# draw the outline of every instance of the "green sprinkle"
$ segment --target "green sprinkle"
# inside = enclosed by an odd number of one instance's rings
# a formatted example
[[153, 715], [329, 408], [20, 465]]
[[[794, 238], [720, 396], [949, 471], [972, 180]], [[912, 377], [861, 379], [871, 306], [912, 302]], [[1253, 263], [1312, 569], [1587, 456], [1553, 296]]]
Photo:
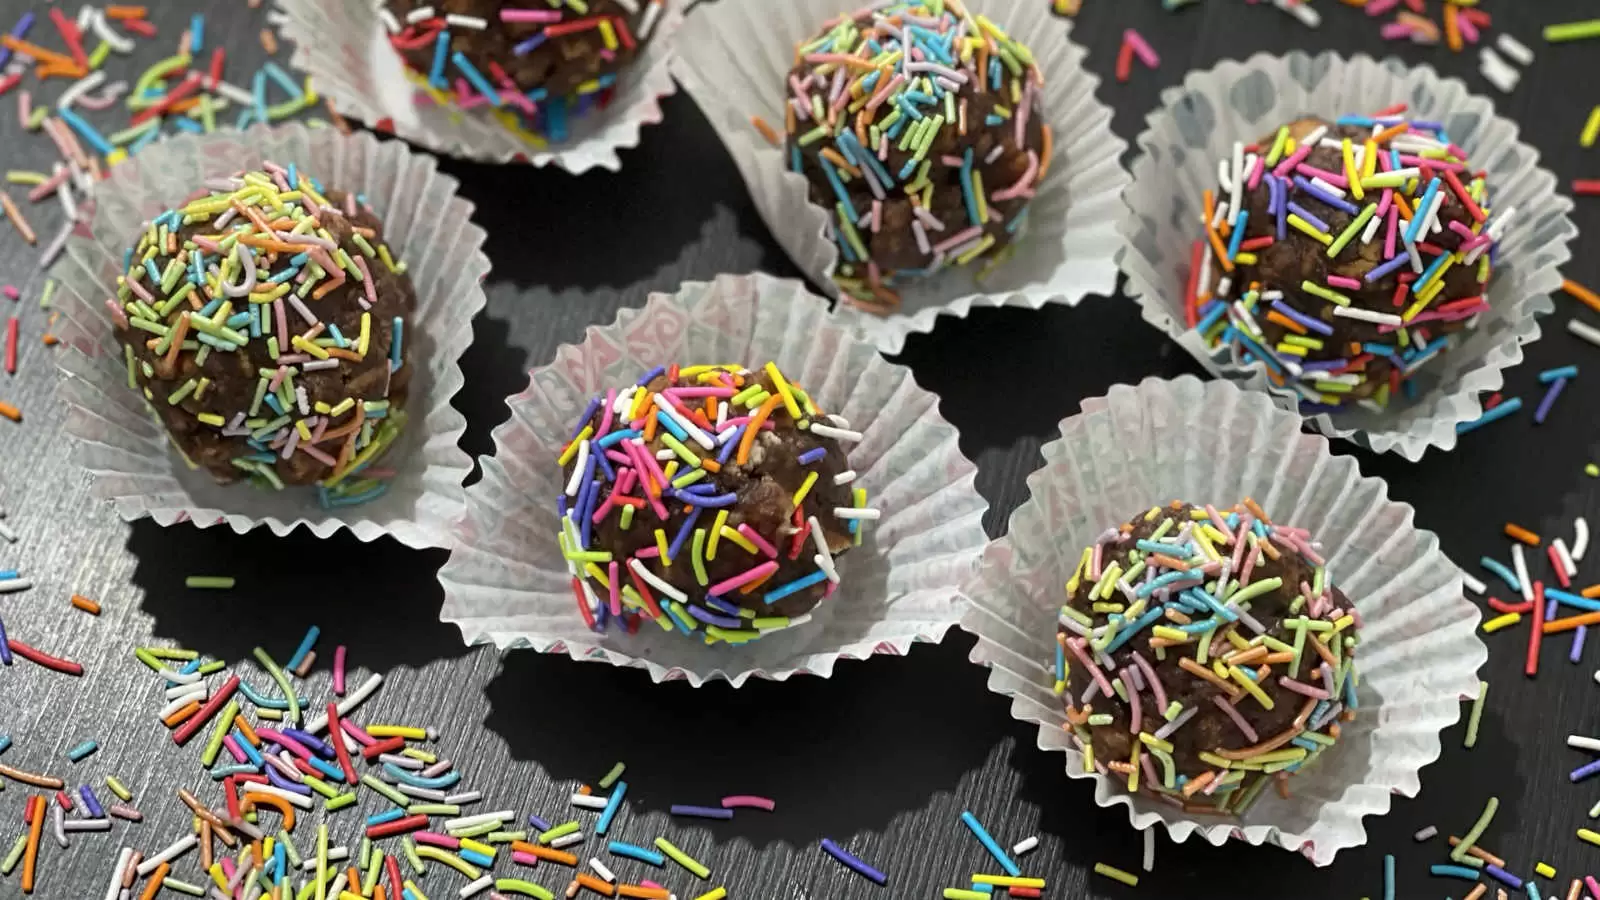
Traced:
[[1489, 686], [1486, 681], [1480, 681], [1478, 695], [1474, 700], [1470, 711], [1464, 743], [1465, 748], [1471, 748], [1476, 744], [1484, 704]]
[[236, 583], [235, 578], [230, 576], [189, 575], [185, 581], [186, 587], [193, 589], [232, 589]]

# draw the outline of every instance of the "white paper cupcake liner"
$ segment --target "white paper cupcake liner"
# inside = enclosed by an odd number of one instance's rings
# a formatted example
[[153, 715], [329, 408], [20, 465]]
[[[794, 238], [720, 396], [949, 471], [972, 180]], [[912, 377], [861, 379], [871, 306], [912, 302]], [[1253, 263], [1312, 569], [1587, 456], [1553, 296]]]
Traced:
[[568, 139], [539, 146], [501, 125], [486, 109], [466, 110], [416, 102], [416, 89], [377, 14], [383, 0], [278, 0], [274, 21], [284, 38], [294, 43], [290, 64], [311, 76], [315, 87], [341, 113], [440, 154], [491, 163], [526, 162], [539, 167], [554, 165], [576, 175], [594, 168], [621, 170], [619, 151], [638, 146], [642, 127], [662, 121], [661, 99], [677, 90], [667, 66], [683, 16], [681, 0], [669, 0], [647, 43], [632, 64], [620, 71], [611, 104], [570, 120]]
[[[965, 317], [973, 307], [1013, 305], [1038, 308], [1050, 302], [1074, 305], [1090, 294], [1111, 295], [1116, 283], [1118, 195], [1129, 180], [1119, 161], [1126, 144], [1111, 131], [1111, 111], [1094, 97], [1098, 79], [1083, 66], [1085, 50], [1068, 40], [1070, 24], [1050, 16], [1047, 3], [1030, 0], [970, 0], [969, 5], [1029, 46], [1045, 78], [1044, 112], [1056, 143], [1050, 171], [1030, 205], [1027, 226], [1013, 244], [1013, 256], [980, 280], [975, 266], [951, 268], [930, 278], [897, 286], [903, 302], [894, 313], [882, 315], [839, 302], [838, 317], [856, 333], [888, 353], [900, 352], [909, 333], [931, 331], [938, 314]], [[703, 111], [738, 166], [756, 206], [777, 241], [811, 282], [836, 299], [841, 295], [831, 276], [840, 259], [836, 246], [826, 237], [830, 213], [810, 202], [805, 177], [788, 170], [785, 152], [768, 144], [751, 125], [753, 115], [782, 127], [786, 77], [792, 66], [795, 44], [818, 32], [824, 22], [861, 5], [837, 0], [719, 0], [697, 6], [687, 20], [671, 70]]]
[[[1162, 823], [1176, 842], [1197, 836], [1216, 845], [1232, 838], [1299, 851], [1318, 865], [1328, 864], [1339, 850], [1365, 842], [1364, 816], [1388, 812], [1392, 792], [1412, 797], [1420, 789], [1419, 770], [1440, 755], [1439, 732], [1459, 719], [1461, 697], [1474, 696], [1487, 651], [1475, 634], [1479, 613], [1462, 595], [1462, 575], [1442, 552], [1435, 534], [1415, 527], [1411, 506], [1389, 500], [1383, 481], [1361, 475], [1353, 458], [1331, 456], [1325, 438], [1301, 433], [1299, 417], [1231, 384], [1184, 378], [1114, 387], [1107, 396], [1084, 401], [1082, 413], [1061, 422], [1061, 438], [1042, 447], [1045, 466], [1027, 479], [1032, 497], [1011, 516], [1008, 535], [988, 547], [979, 573], [966, 590], [972, 604], [960, 624], [979, 638], [971, 659], [990, 668], [989, 689], [1012, 698], [1012, 716], [1038, 725], [1038, 746], [1064, 752], [1067, 776], [1096, 779], [1095, 801], [1099, 806], [1124, 805], [1138, 830]], [[1250, 496], [1276, 520], [1309, 529], [1323, 544], [1329, 572], [1361, 614], [1359, 713], [1318, 763], [1290, 779], [1291, 800], [1266, 790], [1242, 818], [1192, 816], [1148, 796], [1131, 796], [1120, 782], [1085, 772], [1053, 687], [1056, 620], [1080, 552], [1104, 530], [1155, 504], [1178, 500], [1231, 505]]]
[[1129, 279], [1125, 290], [1142, 306], [1144, 318], [1183, 346], [1211, 373], [1269, 393], [1285, 408], [1299, 408], [1293, 388], [1271, 385], [1263, 363], [1240, 364], [1226, 345], [1212, 350], [1185, 322], [1183, 311], [1192, 242], [1201, 235], [1201, 192], [1216, 187], [1216, 162], [1238, 141], [1251, 142], [1295, 119], [1310, 115], [1333, 119], [1405, 102], [1412, 118], [1443, 122], [1452, 141], [1468, 152], [1473, 168], [1487, 170], [1489, 194], [1496, 208], [1518, 210], [1502, 239], [1488, 297], [1492, 310], [1416, 376], [1417, 401], [1396, 398], [1384, 413], [1359, 407], [1308, 417], [1317, 431], [1416, 462], [1431, 446], [1450, 451], [1457, 443], [1456, 426], [1483, 414], [1479, 394], [1501, 388], [1503, 370], [1522, 362], [1522, 346], [1540, 337], [1536, 317], [1554, 309], [1548, 295], [1560, 287], [1559, 267], [1571, 257], [1567, 244], [1578, 232], [1569, 217], [1573, 202], [1557, 193], [1556, 176], [1539, 165], [1539, 151], [1520, 140], [1516, 124], [1496, 115], [1491, 100], [1471, 94], [1461, 80], [1441, 77], [1431, 67], [1405, 67], [1400, 61], [1295, 52], [1283, 57], [1259, 54], [1244, 62], [1226, 61], [1212, 69], [1188, 74], [1182, 86], [1163, 91], [1163, 105], [1149, 116], [1120, 215], [1125, 246], [1118, 261]]
[[[448, 524], [463, 509], [463, 481], [472, 468], [469, 456], [456, 445], [466, 422], [448, 401], [464, 384], [457, 361], [471, 341], [471, 320], [486, 302], [480, 283], [491, 267], [481, 248], [486, 233], [470, 221], [472, 205], [456, 196], [456, 180], [439, 173], [434, 158], [410, 152], [402, 143], [294, 125], [169, 138], [112, 170], [112, 177], [98, 186], [91, 234], [73, 238], [51, 275], [59, 282], [56, 305], [62, 316], [57, 333], [66, 345], [59, 364], [64, 376], [58, 392], [68, 408], [66, 431], [73, 439], [73, 458], [93, 475], [92, 495], [111, 502], [125, 522], [148, 516], [163, 526], [191, 520], [203, 527], [224, 523], [240, 534], [261, 524], [280, 536], [302, 524], [322, 538], [345, 526], [363, 541], [387, 534], [412, 547], [443, 546]], [[178, 202], [207, 179], [258, 166], [264, 160], [294, 164], [331, 186], [364, 195], [384, 224], [384, 237], [398, 259], [406, 261], [418, 302], [405, 331], [410, 365], [416, 366], [406, 404], [408, 422], [383, 463], [397, 472], [384, 495], [364, 504], [325, 511], [311, 487], [266, 491], [242, 483], [218, 485], [205, 470], [192, 470], [173, 447], [140, 393], [128, 388], [124, 362], [104, 301], [114, 295], [124, 252], [144, 222]]]
[[[685, 679], [695, 686], [720, 677], [739, 687], [752, 676], [780, 681], [799, 673], [829, 676], [837, 660], [904, 654], [915, 641], [937, 641], [961, 616], [960, 584], [971, 576], [987, 540], [979, 519], [987, 506], [974, 487], [975, 467], [959, 452], [957, 430], [938, 415], [938, 398], [917, 386], [909, 370], [886, 362], [871, 345], [853, 338], [799, 282], [758, 274], [686, 283], [676, 295], [654, 294], [642, 310], [622, 309], [613, 325], [590, 328], [583, 344], [561, 348], [553, 362], [531, 373], [529, 389], [509, 399], [511, 419], [495, 431], [496, 454], [482, 459], [483, 480], [468, 489], [466, 515], [455, 524], [455, 549], [439, 576], [445, 591], [442, 619], [459, 625], [468, 643], [488, 643], [647, 669], [654, 681]], [[839, 590], [815, 609], [810, 622], [741, 646], [711, 645], [645, 622], [634, 636], [613, 628], [601, 634], [587, 630], [574, 601], [569, 570], [555, 539], [559, 529], [554, 500], [564, 486], [557, 456], [590, 397], [628, 383], [657, 365], [737, 362], [756, 368], [770, 360], [809, 391], [819, 405], [846, 418], [865, 438], [849, 448], [849, 462], [882, 518], [868, 526], [863, 544], [838, 556]]]

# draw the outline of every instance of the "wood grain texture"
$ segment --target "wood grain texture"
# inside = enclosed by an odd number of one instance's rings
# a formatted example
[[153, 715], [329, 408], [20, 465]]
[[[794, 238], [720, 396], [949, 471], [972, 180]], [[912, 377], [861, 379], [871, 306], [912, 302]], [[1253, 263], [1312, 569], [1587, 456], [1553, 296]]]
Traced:
[[[517, 652], [503, 657], [461, 646], [457, 631], [436, 621], [441, 598], [433, 578], [445, 555], [338, 537], [326, 541], [123, 523], [88, 497], [86, 477], [67, 462], [50, 349], [43, 347], [36, 253], [0, 226], [0, 279], [24, 290], [21, 304], [0, 300], [0, 316], [21, 315], [24, 335], [20, 374], [0, 377], [0, 399], [25, 409], [24, 425], [0, 421], [0, 503], [22, 540], [0, 548], [0, 568], [19, 567], [37, 580], [33, 592], [0, 596], [0, 616], [15, 637], [84, 663], [88, 674], [75, 681], [20, 661], [0, 671], [0, 732], [15, 739], [3, 761], [97, 787], [112, 773], [133, 788], [147, 820], [42, 848], [37, 897], [100, 896], [120, 845], [153, 852], [177, 837], [190, 820], [173, 787], [218, 797], [192, 746], [178, 749], [155, 720], [161, 688], [130, 655], [138, 643], [180, 644], [226, 660], [257, 688], [269, 682], [248, 657], [257, 644], [282, 661], [313, 622], [324, 630], [307, 696], [323, 702], [334, 644], [348, 644], [351, 670], [383, 672], [387, 682], [356, 719], [434, 725], [443, 733], [436, 746], [495, 807], [566, 818], [568, 793], [625, 759], [631, 790], [615, 834], [641, 844], [662, 833], [715, 870], [708, 884], [669, 868], [663, 878], [684, 899], [722, 882], [735, 900], [926, 898], [993, 865], [957, 821], [970, 808], [1005, 845], [1040, 834], [1026, 869], [1051, 880], [1050, 897], [1233, 897], [1244, 883], [1269, 893], [1334, 898], [1380, 896], [1382, 853], [1398, 854], [1402, 896], [1441, 896], [1461, 888], [1427, 878], [1443, 844], [1412, 847], [1409, 834], [1428, 823], [1459, 835], [1493, 792], [1503, 806], [1484, 844], [1525, 875], [1539, 858], [1561, 870], [1556, 893], [1597, 858], [1573, 837], [1594, 795], [1565, 776], [1588, 757], [1563, 748], [1564, 734], [1600, 732], [1591, 674], [1600, 650], [1578, 667], [1565, 662], [1567, 640], [1548, 641], [1539, 679], [1523, 679], [1516, 631], [1491, 638], [1490, 699], [1477, 749], [1462, 750], [1461, 725], [1446, 734], [1443, 761], [1424, 772], [1422, 797], [1369, 824], [1372, 842], [1321, 873], [1293, 854], [1267, 849], [1160, 845], [1156, 872], [1131, 890], [1089, 874], [1095, 860], [1134, 870], [1142, 845], [1121, 811], [1096, 810], [1088, 784], [1068, 781], [965, 659], [971, 640], [958, 633], [906, 657], [845, 664], [831, 680], [702, 689], [650, 684], [643, 674]], [[490, 232], [489, 304], [464, 363], [470, 388], [455, 400], [471, 424], [463, 445], [474, 454], [490, 451], [489, 431], [507, 416], [503, 400], [563, 343], [683, 280], [758, 269], [793, 274], [740, 189], [739, 178], [690, 100], [678, 94], [617, 176], [445, 163]], [[1144, 324], [1126, 298], [1095, 298], [1078, 309], [987, 310], [912, 339], [902, 357], [960, 430], [992, 509], [985, 524], [1000, 535], [1059, 420], [1114, 383], [1197, 370]], [[1505, 553], [1499, 527], [1508, 518], [1546, 535], [1569, 534], [1572, 515], [1600, 511], [1595, 482], [1581, 473], [1599, 435], [1594, 369], [1569, 386], [1549, 424], [1535, 429], [1526, 413], [1468, 437], [1458, 451], [1414, 464], [1362, 456], [1363, 470], [1382, 475], [1459, 561]], [[1324, 28], [1312, 33], [1273, 8], [1216, 0], [1167, 16], [1152, 2], [1089, 0], [1074, 33], [1108, 81], [1123, 27], [1135, 24], [1165, 56], [1161, 69], [1100, 86], [1122, 137], [1133, 139], [1162, 88], [1222, 58], [1298, 48], [1401, 54], [1461, 76], [1485, 93], [1473, 56], [1386, 44], [1361, 12], [1324, 1]], [[1593, 14], [1584, 0], [1485, 5], [1540, 56], [1513, 97], [1495, 97], [1562, 179], [1600, 175], [1600, 162], [1576, 146], [1592, 92], [1592, 46], [1545, 47], [1537, 26]], [[1507, 390], [1536, 403], [1538, 369], [1596, 357], [1561, 329], [1577, 307], [1564, 299]], [[235, 2], [208, 5], [209, 44], [228, 43], [234, 79], [253, 71], [262, 13]], [[775, 796], [777, 813], [742, 812], [732, 823], [669, 822], [670, 803], [711, 803], [729, 792]], [[0, 113], [0, 168], [38, 168], [52, 161], [48, 140], [19, 132], [9, 98]], [[816, 848], [829, 836], [891, 875], [880, 889], [842, 870]], [[0, 849], [16, 838], [27, 791], [12, 783], [0, 795]], [[175, 40], [195, 2], [153, 3], [164, 40]], [[228, 592], [186, 590], [187, 573], [235, 574], [240, 587]], [[420, 885], [433, 897], [450, 897], [465, 881], [436, 865]], [[355, 845], [359, 816], [350, 810], [332, 816], [335, 842]], [[1600, 261], [1580, 251], [1568, 275], [1600, 285]], [[105, 612], [95, 619], [68, 605], [72, 592], [98, 600]], [[102, 750], [75, 766], [64, 751], [90, 737]], [[657, 874], [641, 864], [601, 858], [627, 879]], [[1595, 226], [1600, 204], [1588, 200], [1577, 212], [1580, 227]], [[544, 867], [530, 877], [555, 888], [565, 883]], [[7, 27], [23, 5], [7, 0], [0, 24]], [[0, 880], [0, 897], [18, 896], [16, 877]], [[199, 882], [192, 856], [174, 874]], [[55, 222], [41, 211], [33, 223], [46, 236]]]

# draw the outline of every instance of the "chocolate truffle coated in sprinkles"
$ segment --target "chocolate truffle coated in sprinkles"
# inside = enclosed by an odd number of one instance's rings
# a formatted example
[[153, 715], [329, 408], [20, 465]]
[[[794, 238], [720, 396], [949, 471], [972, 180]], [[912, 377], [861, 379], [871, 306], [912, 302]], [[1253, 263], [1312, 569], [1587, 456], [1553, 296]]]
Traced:
[[557, 141], [566, 139], [568, 120], [607, 103], [620, 71], [635, 60], [641, 46], [651, 38], [668, 0], [388, 0], [380, 13], [392, 44], [435, 100], [464, 108], [489, 108], [538, 144], [545, 138]]
[[788, 166], [809, 180], [811, 200], [832, 212], [832, 234], [841, 254], [836, 280], [849, 298], [865, 308], [888, 313], [898, 302], [895, 286], [953, 265], [997, 262], [1022, 227], [1036, 187], [1048, 172], [1053, 138], [1040, 113], [1044, 80], [1027, 47], [1006, 34], [998, 25], [957, 1], [882, 3], [828, 22], [817, 37], [799, 46], [786, 86], [785, 129]]
[[315, 485], [325, 506], [343, 506], [374, 498], [386, 490], [382, 470], [370, 469], [397, 437], [406, 421], [404, 409], [412, 371], [405, 324], [415, 307], [415, 295], [403, 262], [395, 259], [383, 238], [381, 221], [360, 197], [326, 187], [296, 166], [265, 163], [262, 169], [210, 180], [181, 204], [148, 221], [136, 244], [127, 249], [115, 299], [107, 300], [127, 367], [129, 386], [142, 392], [184, 457], [222, 483], [248, 478], [262, 486]]
[[1058, 620], [1055, 688], [1065, 704], [1069, 729], [1086, 750], [1085, 765], [1188, 811], [1242, 814], [1269, 780], [1286, 794], [1290, 777], [1336, 743], [1342, 719], [1352, 718], [1357, 703], [1354, 659], [1359, 618], [1348, 599], [1332, 583], [1317, 545], [1305, 530], [1270, 522], [1253, 500], [1225, 510], [1179, 503], [1153, 508], [1104, 533], [1082, 553]]
[[770, 363], [756, 371], [722, 365], [656, 368], [638, 381], [590, 399], [560, 456], [567, 488], [558, 503], [562, 518], [561, 546], [573, 576], [573, 589], [582, 616], [597, 631], [613, 624], [630, 632], [649, 623], [714, 642], [742, 643], [799, 624], [840, 582], [834, 558], [860, 542], [866, 523], [877, 516], [848, 466], [847, 446], [862, 437], [846, 421], [817, 408], [806, 392]]
[[1489, 309], [1487, 294], [1499, 238], [1516, 211], [1491, 209], [1484, 173], [1471, 171], [1465, 152], [1452, 143], [1440, 123], [1406, 119], [1401, 105], [1372, 116], [1348, 116], [1335, 121], [1300, 119], [1219, 161], [1219, 188], [1204, 197], [1198, 297], [1189, 297], [1191, 321], [1213, 346], [1228, 346], [1241, 362], [1261, 361], [1274, 382], [1291, 386], [1310, 410], [1336, 409], [1354, 402], [1381, 412], [1400, 391], [1414, 392], [1413, 376]]

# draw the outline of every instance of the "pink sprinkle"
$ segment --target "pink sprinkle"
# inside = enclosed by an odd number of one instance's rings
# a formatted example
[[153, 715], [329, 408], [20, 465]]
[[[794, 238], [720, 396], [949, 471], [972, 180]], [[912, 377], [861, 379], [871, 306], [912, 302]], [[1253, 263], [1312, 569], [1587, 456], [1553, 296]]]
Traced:
[[1365, 8], [1367, 14], [1371, 17], [1377, 17], [1386, 13], [1399, 4], [1400, 0], [1369, 0]]
[[513, 861], [518, 864], [532, 867], [538, 864], [539, 858], [531, 854], [521, 851], [514, 851], [511, 857]]
[[1127, 28], [1124, 33], [1124, 41], [1130, 46], [1143, 64], [1153, 69], [1159, 66], [1160, 60], [1159, 56], [1139, 32], [1132, 28]]
[[105, 302], [108, 310], [112, 317], [119, 327], [124, 328], [128, 328], [128, 322], [124, 313], [120, 305], [113, 300], [108, 298]]
[[243, 763], [247, 762], [248, 758], [235, 740], [231, 734], [223, 737], [223, 743], [230, 753], [239, 763]]
[[732, 795], [722, 798], [721, 804], [723, 808], [757, 808], [770, 812], [775, 810], [775, 801], [764, 797], [749, 795]]
[[1340, 287], [1355, 290], [1361, 289], [1361, 282], [1357, 279], [1345, 276], [1329, 275], [1327, 279], [1328, 284], [1333, 287]]
[[1226, 699], [1220, 695], [1213, 695], [1212, 699], [1216, 704], [1234, 723], [1251, 743], [1257, 742], [1259, 737], [1256, 731]]
[[343, 730], [358, 742], [365, 746], [370, 746], [376, 743], [376, 739], [369, 735], [361, 728], [349, 720], [341, 718], [340, 723]]
[[1413, 27], [1403, 22], [1396, 22], [1385, 25], [1381, 30], [1380, 33], [1383, 38], [1387, 40], [1396, 40], [1409, 39], [1413, 33]]
[[458, 849], [460, 845], [459, 839], [450, 836], [429, 831], [418, 831], [411, 834], [412, 839], [417, 843], [430, 845], [453, 850]]
[[309, 762], [312, 757], [311, 752], [297, 741], [273, 729], [261, 727], [256, 727], [256, 733], [264, 743], [276, 743], [296, 756]]
[[663, 886], [655, 882], [648, 880], [641, 880], [640, 884], [646, 888], [662, 890]]
[[502, 21], [511, 22], [560, 22], [561, 12], [553, 10], [502, 9], [499, 14]]
[[5, 296], [14, 301], [19, 299], [20, 293], [18, 289], [12, 285], [7, 284], [2, 288], [0, 288], [0, 292], [3, 292]]
[[343, 697], [345, 693], [345, 667], [346, 649], [345, 645], [338, 645], [335, 650], [334, 656], [332, 682], [333, 690], [337, 696]]
[[774, 573], [778, 570], [778, 563], [774, 561], [768, 561], [711, 586], [709, 592], [720, 596], [730, 591]]
[[[736, 530], [753, 543], [766, 555], [770, 558], [777, 558], [777, 549], [746, 523], [741, 523]], [[720, 590], [711, 592], [721, 594]]]

